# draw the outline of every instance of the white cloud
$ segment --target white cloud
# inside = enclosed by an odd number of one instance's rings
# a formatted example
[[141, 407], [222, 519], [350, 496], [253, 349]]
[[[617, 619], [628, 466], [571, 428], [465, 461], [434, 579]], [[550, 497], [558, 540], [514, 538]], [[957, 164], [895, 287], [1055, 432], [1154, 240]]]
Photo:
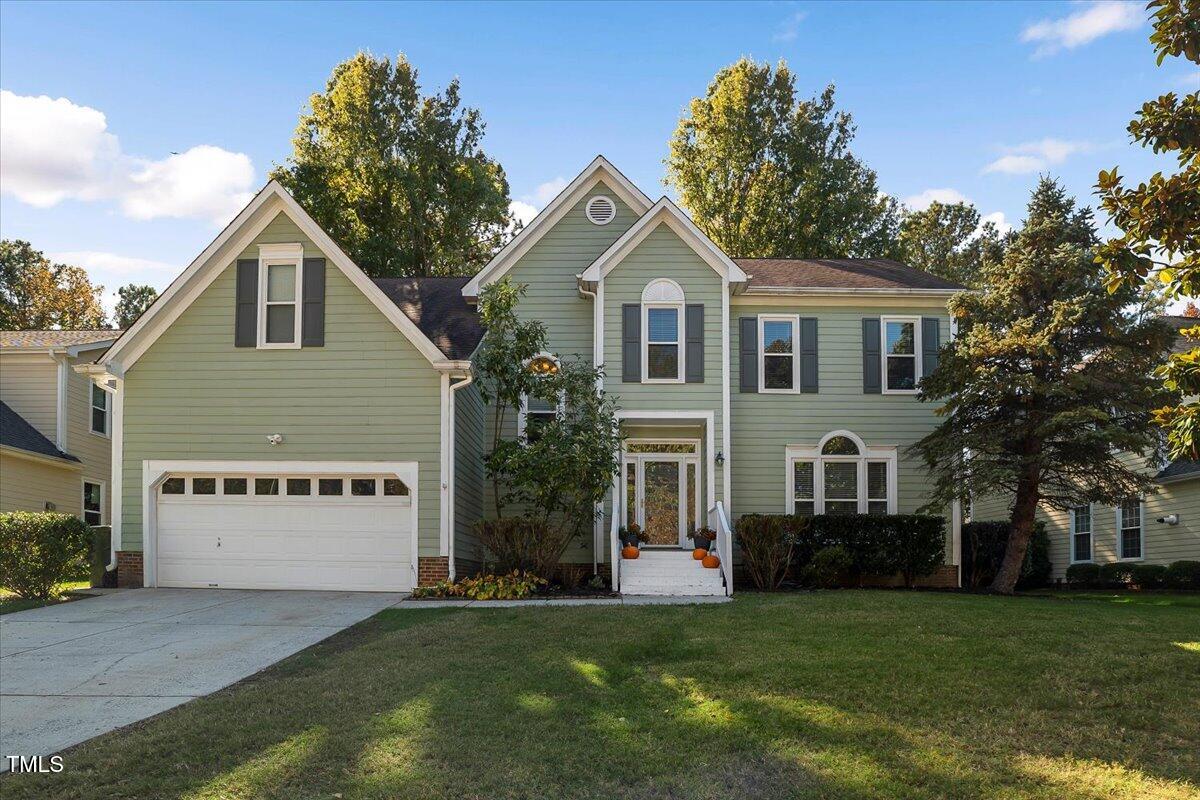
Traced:
[[520, 201], [510, 201], [509, 210], [512, 215], [524, 225], [528, 225], [536, 215], [539, 209], [528, 203]]
[[958, 203], [969, 203], [968, 198], [960, 192], [952, 188], [930, 188], [918, 194], [907, 197], [903, 200], [904, 205], [915, 211], [922, 211], [928, 209], [933, 202], [937, 202], [948, 205]]
[[108, 132], [105, 114], [93, 108], [78, 105], [65, 98], [20, 95], [0, 89], [0, 190], [30, 205], [46, 209], [68, 199], [87, 201], [116, 201], [125, 215], [141, 220], [163, 217], [201, 218], [223, 225], [251, 198], [255, 171], [249, 156], [203, 144], [156, 161], [123, 153], [117, 136]]
[[1038, 44], [1034, 54], [1035, 58], [1051, 55], [1065, 49], [1074, 49], [1111, 33], [1136, 29], [1144, 23], [1143, 3], [1125, 0], [1101, 0], [1089, 4], [1083, 9], [1064, 17], [1056, 19], [1043, 19], [1026, 26], [1022, 31], [1020, 38], [1022, 42]]
[[1000, 234], [1004, 235], [1013, 230], [1014, 226], [1006, 220], [1004, 212], [1000, 211], [996, 211], [981, 217], [980, 226], [975, 235], [978, 236], [982, 231], [983, 225], [987, 223], [992, 223]]
[[1093, 146], [1086, 142], [1078, 142], [1048, 138], [1038, 141], [1028, 142], [1004, 148], [1007, 154], [985, 165], [983, 173], [1026, 174], [1036, 172], [1063, 163], [1070, 155], [1091, 150]]
[[180, 271], [181, 267], [156, 260], [125, 256], [101, 251], [65, 251], [48, 253], [47, 257], [54, 262], [85, 268], [92, 282], [103, 286], [102, 304], [110, 318], [115, 310], [118, 288], [131, 283], [152, 286], [161, 293]]
[[809, 14], [805, 11], [800, 11], [794, 13], [778, 25], [772, 41], [783, 42], [793, 42], [798, 38], [801, 24]]
[[540, 210], [552, 200], [568, 185], [569, 181], [565, 177], [558, 176], [551, 180], [538, 185], [533, 194], [523, 198]]

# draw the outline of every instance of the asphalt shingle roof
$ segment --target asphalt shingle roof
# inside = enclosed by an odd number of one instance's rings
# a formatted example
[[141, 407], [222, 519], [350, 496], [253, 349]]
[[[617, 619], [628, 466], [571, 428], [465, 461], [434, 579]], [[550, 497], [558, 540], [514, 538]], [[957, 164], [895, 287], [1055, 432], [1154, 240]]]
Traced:
[[804, 259], [734, 258], [735, 262], [751, 276], [748, 286], [750, 290], [763, 288], [910, 289], [960, 290], [966, 287], [890, 259]]
[[475, 310], [462, 296], [461, 289], [471, 278], [461, 276], [454, 277], [394, 278], [373, 280], [393, 302], [450, 360], [465, 360], [474, 352], [484, 333], [484, 329]]
[[1171, 479], [1176, 479], [1196, 474], [1200, 474], [1200, 461], [1186, 460], [1180, 459], [1171, 462], [1165, 467], [1155, 476], [1156, 480]]
[[37, 430], [27, 421], [4, 402], [0, 400], [0, 445], [16, 448], [40, 455], [79, 462], [79, 459], [58, 449], [54, 443]]
[[121, 334], [121, 330], [109, 329], [91, 330], [42, 330], [0, 331], [0, 347], [9, 348], [35, 348], [62, 347], [114, 340]]

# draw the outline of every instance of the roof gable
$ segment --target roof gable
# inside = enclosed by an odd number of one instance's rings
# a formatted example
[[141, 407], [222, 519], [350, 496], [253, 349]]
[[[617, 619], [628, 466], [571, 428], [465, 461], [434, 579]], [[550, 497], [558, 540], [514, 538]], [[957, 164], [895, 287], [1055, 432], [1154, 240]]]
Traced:
[[270, 181], [202, 253], [177, 277], [155, 302], [108, 350], [100, 361], [118, 375], [133, 366], [149, 347], [240, 253], [244, 251], [280, 213], [286, 215], [315, 246], [377, 307], [433, 366], [447, 361], [444, 354], [422, 333], [420, 329], [344, 252], [278, 182]]
[[573, 208], [586, 195], [602, 183], [636, 213], [643, 214], [652, 206], [649, 198], [643, 193], [602, 156], [598, 156], [488, 263], [462, 289], [463, 295], [469, 298], [477, 297], [482, 287], [500, 278]]

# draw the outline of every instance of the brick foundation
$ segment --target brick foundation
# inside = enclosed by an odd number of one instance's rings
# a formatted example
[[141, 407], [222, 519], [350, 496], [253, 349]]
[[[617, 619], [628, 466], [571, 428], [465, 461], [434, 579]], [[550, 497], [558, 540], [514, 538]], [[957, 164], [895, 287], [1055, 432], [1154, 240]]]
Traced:
[[143, 553], [139, 551], [117, 551], [117, 586], [124, 588], [139, 588], [143, 586]]
[[436, 557], [418, 557], [418, 586], [431, 586], [442, 580], [447, 580], [449, 575], [449, 560], [447, 556], [440, 556]]

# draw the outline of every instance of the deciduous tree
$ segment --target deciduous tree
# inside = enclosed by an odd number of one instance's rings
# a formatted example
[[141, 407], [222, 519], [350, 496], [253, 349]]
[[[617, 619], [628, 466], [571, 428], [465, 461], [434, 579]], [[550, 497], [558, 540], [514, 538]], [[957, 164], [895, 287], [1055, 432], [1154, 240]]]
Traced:
[[1003, 257], [1004, 238], [993, 222], [981, 222], [981, 216], [973, 205], [966, 203], [943, 204], [935, 201], [926, 209], [919, 211], [907, 211], [902, 218], [899, 236], [900, 258], [909, 265], [967, 286], [976, 286], [985, 260], [998, 261]]
[[118, 289], [118, 302], [115, 309], [115, 324], [119, 329], [128, 329], [146, 309], [154, 302], [158, 295], [157, 291], [149, 285], [141, 285], [129, 284]]
[[692, 100], [668, 144], [667, 179], [698, 226], [719, 246], [734, 257], [877, 257], [894, 255], [900, 214], [898, 202], [880, 192], [875, 174], [849, 151], [856, 130], [848, 112], [835, 110], [833, 85], [811, 100], [798, 100], [793, 74], [783, 60], [774, 67], [744, 58], [718, 72], [703, 97]]
[[1063, 509], [1089, 502], [1115, 504], [1150, 489], [1152, 482], [1122, 454], [1154, 455], [1160, 443], [1150, 410], [1166, 396], [1151, 372], [1171, 343], [1172, 333], [1159, 317], [1157, 303], [1138, 287], [1123, 285], [1109, 292], [1104, 271], [1094, 260], [1095, 234], [1090, 211], [1075, 204], [1055, 182], [1043, 178], [1032, 195], [1024, 228], [1014, 237], [1001, 263], [984, 263], [979, 291], [953, 297], [949, 308], [959, 323], [959, 334], [943, 350], [934, 373], [921, 382], [921, 400], [940, 403], [940, 425], [913, 447], [928, 466], [936, 486], [930, 508], [943, 507], [952, 500], [1000, 495], [1014, 498], [1005, 555], [991, 588], [1011, 593], [1019, 575], [1040, 503]]
[[23, 240], [1, 240], [0, 245], [0, 328], [16, 330], [67, 329], [92, 329], [107, 327], [101, 302], [103, 287], [91, 283], [85, 270], [79, 267], [53, 263], [42, 253]]
[[402, 54], [394, 61], [361, 53], [335, 67], [324, 92], [311, 95], [309, 111], [301, 116], [287, 165], [274, 168], [270, 176], [280, 181], [364, 270], [374, 277], [470, 274], [485, 263], [516, 227], [509, 211], [509, 188], [503, 169], [481, 149], [485, 126], [477, 109], [461, 106], [457, 78], [440, 93], [422, 96], [417, 71]]

